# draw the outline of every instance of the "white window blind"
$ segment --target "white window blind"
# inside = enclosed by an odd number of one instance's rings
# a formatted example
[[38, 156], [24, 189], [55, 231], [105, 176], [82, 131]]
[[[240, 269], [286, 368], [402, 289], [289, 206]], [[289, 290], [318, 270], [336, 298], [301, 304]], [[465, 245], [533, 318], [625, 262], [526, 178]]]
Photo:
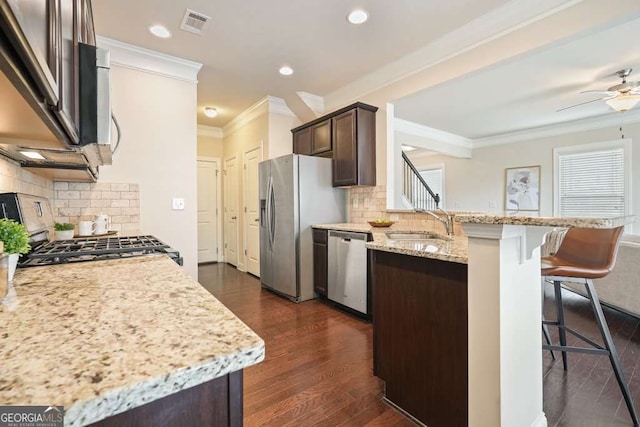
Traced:
[[440, 195], [440, 201], [439, 205], [442, 209], [444, 200], [442, 188], [443, 176], [443, 168], [438, 168], [436, 169], [432, 169], [424, 170], [420, 171], [420, 174], [431, 189], [434, 194]]
[[558, 154], [558, 166], [559, 216], [608, 217], [625, 215], [625, 153], [623, 147], [593, 151], [562, 154]]

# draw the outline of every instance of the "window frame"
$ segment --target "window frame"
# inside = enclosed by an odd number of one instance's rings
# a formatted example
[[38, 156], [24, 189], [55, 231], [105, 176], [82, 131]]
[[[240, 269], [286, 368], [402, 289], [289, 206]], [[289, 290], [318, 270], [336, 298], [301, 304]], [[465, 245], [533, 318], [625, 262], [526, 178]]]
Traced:
[[569, 146], [557, 147], [553, 148], [553, 213], [555, 217], [560, 217], [560, 186], [559, 159], [561, 155], [587, 153], [622, 148], [623, 152], [624, 196], [624, 216], [632, 215], [632, 210], [633, 206], [632, 199], [632, 139], [620, 139], [609, 141], [589, 143]]

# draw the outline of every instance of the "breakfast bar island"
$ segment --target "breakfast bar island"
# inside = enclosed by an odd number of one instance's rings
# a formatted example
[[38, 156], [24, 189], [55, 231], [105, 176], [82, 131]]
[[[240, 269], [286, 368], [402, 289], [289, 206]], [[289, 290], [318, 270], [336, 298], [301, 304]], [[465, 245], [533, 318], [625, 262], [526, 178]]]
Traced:
[[18, 269], [8, 295], [0, 301], [0, 402], [4, 405], [38, 405], [65, 406], [64, 426], [98, 425], [103, 426], [207, 425], [242, 426], [242, 370], [264, 359], [264, 341], [166, 255], [150, 255], [125, 259]]
[[547, 425], [542, 405], [541, 275], [540, 248], [547, 233], [557, 227], [612, 228], [630, 222], [631, 218], [602, 219], [525, 217], [476, 214], [457, 214], [454, 219], [463, 225], [468, 247], [461, 251], [461, 237], [406, 241], [380, 238], [366, 245], [373, 251], [374, 301], [374, 372], [386, 382], [386, 398], [417, 421], [431, 427], [446, 426], [542, 427]]

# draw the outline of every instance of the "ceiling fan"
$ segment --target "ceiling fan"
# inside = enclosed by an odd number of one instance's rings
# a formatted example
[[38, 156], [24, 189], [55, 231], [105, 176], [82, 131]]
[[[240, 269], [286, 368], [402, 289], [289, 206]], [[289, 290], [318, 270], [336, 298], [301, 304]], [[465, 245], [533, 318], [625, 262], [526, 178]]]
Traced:
[[633, 81], [629, 82], [625, 79], [632, 73], [632, 68], [616, 71], [617, 76], [622, 79], [622, 83], [612, 86], [605, 90], [590, 90], [579, 93], [597, 93], [603, 95], [603, 97], [577, 104], [557, 110], [557, 112], [583, 105], [599, 101], [603, 101], [614, 110], [621, 112], [629, 110], [636, 106], [640, 101], [640, 81]]

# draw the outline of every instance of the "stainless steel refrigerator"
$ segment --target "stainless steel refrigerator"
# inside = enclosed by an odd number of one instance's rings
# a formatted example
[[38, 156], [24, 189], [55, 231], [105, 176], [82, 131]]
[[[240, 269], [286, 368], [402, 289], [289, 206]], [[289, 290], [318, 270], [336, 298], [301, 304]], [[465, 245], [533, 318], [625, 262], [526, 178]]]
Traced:
[[311, 225], [346, 222], [347, 198], [346, 189], [332, 187], [332, 159], [292, 154], [264, 161], [259, 164], [260, 232], [260, 277], [263, 287], [270, 289], [296, 302], [308, 300], [314, 298], [313, 285], [313, 246]]

